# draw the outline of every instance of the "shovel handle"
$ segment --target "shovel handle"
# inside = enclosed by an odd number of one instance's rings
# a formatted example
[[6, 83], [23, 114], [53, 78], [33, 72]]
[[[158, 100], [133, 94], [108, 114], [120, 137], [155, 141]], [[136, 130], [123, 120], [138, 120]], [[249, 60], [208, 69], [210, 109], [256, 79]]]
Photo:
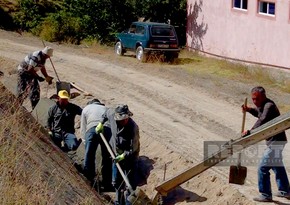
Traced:
[[[244, 131], [245, 125], [246, 114], [246, 111], [243, 111], [243, 117], [242, 122], [241, 133], [245, 132]], [[238, 166], [237, 164], [238, 167], [241, 166], [241, 152], [239, 152], [238, 155]], [[245, 106], [247, 106], [247, 98], [245, 98], [244, 105]]]
[[[246, 111], [243, 111], [243, 115], [242, 124], [241, 133], [245, 132], [244, 131], [245, 125], [246, 114]], [[245, 98], [244, 105], [245, 106], [247, 106], [247, 98]]]
[[[133, 191], [132, 186], [131, 186], [129, 181], [127, 177], [123, 171], [121, 167], [117, 161], [116, 165], [122, 177], [125, 182], [126, 185], [131, 193], [133, 193]], [[102, 133], [100, 133], [100, 135], [108, 151], [113, 159], [115, 159], [115, 155], [112, 150], [110, 146]]]

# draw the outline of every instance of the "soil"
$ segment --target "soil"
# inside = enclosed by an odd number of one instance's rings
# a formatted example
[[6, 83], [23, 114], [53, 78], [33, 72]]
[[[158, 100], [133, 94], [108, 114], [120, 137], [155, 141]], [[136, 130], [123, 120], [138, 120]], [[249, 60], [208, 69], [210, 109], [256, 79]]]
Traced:
[[[242, 118], [241, 105], [246, 96], [250, 99], [249, 91], [256, 84], [254, 79], [245, 83], [211, 75], [201, 74], [192, 75], [186, 71], [184, 64], [171, 64], [157, 62], [145, 63], [139, 63], [131, 54], [121, 57], [114, 54], [113, 48], [109, 49], [96, 46], [76, 46], [53, 43], [45, 43], [54, 48], [53, 64], [61, 80], [75, 83], [109, 106], [113, 106], [120, 103], [128, 104], [129, 108], [134, 114], [133, 118], [140, 127], [141, 143], [141, 159], [146, 170], [147, 183], [141, 186], [149, 197], [154, 197], [154, 188], [164, 180], [174, 176], [201, 161], [204, 156], [203, 141], [225, 141], [238, 138], [241, 128]], [[258, 195], [257, 180], [257, 164], [248, 167], [248, 176], [244, 186], [228, 184], [229, 166], [217, 166], [206, 171], [175, 189], [163, 200], [165, 204], [255, 204], [252, 198]], [[1, 79], [6, 83], [15, 78], [16, 67], [26, 54], [44, 47], [42, 43], [38, 38], [0, 30], [0, 69], [6, 75]], [[289, 93], [284, 93], [271, 87], [266, 88], [269, 97], [279, 104], [289, 102], [290, 97]], [[42, 97], [47, 97], [55, 93], [55, 87], [41, 83]], [[70, 101], [83, 107], [91, 97], [82, 95]], [[284, 152], [285, 163], [288, 173], [290, 170], [290, 148], [288, 143]], [[256, 119], [247, 114], [246, 121], [246, 129], [250, 129]], [[48, 73], [57, 79], [52, 66], [48, 60], [47, 65]], [[284, 199], [275, 198], [275, 204], [286, 204], [290, 202]], [[273, 192], [278, 191], [274, 181], [272, 181]], [[279, 71], [288, 75], [289, 71]], [[190, 58], [188, 62], [187, 67], [191, 64]], [[265, 146], [263, 141], [260, 146]]]

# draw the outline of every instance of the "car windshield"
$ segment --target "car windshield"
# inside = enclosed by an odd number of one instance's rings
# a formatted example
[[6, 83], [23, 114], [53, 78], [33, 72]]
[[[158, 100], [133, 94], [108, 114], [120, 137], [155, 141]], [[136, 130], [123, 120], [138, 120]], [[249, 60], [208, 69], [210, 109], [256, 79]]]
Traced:
[[174, 32], [172, 27], [158, 26], [152, 26], [151, 30], [152, 36], [174, 36]]

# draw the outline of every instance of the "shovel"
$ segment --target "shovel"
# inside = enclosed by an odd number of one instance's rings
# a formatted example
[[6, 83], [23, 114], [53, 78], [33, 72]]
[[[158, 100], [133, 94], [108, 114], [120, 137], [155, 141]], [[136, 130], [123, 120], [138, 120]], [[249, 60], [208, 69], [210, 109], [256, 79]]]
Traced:
[[[231, 167], [230, 165], [229, 182], [230, 183], [235, 184], [242, 185], [246, 182], [245, 181], [247, 174], [247, 167], [241, 166], [241, 152], [239, 152], [238, 155], [238, 162], [236, 166], [232, 165]], [[243, 116], [242, 125], [241, 133], [243, 133], [245, 125], [246, 112], [243, 112]], [[247, 98], [245, 98], [245, 100], [244, 105], [247, 106]]]
[[[117, 168], [121, 175], [130, 193], [130, 194], [127, 198], [127, 200], [131, 202], [133, 204], [144, 204], [144, 200], [145, 196], [145, 193], [140, 189], [138, 189], [134, 191], [127, 177], [123, 171], [119, 163], [116, 163]], [[115, 155], [107, 141], [102, 133], [100, 133], [100, 135], [106, 147], [112, 158], [113, 159], [115, 159]], [[147, 204], [149, 204], [147, 201], [146, 205]]]

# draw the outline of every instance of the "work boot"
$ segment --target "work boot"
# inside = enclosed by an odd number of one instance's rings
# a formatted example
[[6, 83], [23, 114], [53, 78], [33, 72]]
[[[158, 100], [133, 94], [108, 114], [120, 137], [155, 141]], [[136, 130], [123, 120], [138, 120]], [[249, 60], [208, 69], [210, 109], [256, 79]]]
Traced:
[[273, 201], [272, 198], [261, 195], [252, 199], [255, 201], [260, 202], [272, 202]]
[[278, 191], [278, 192], [274, 194], [274, 196], [288, 199], [289, 201], [290, 199], [290, 193], [285, 192], [281, 191]]

